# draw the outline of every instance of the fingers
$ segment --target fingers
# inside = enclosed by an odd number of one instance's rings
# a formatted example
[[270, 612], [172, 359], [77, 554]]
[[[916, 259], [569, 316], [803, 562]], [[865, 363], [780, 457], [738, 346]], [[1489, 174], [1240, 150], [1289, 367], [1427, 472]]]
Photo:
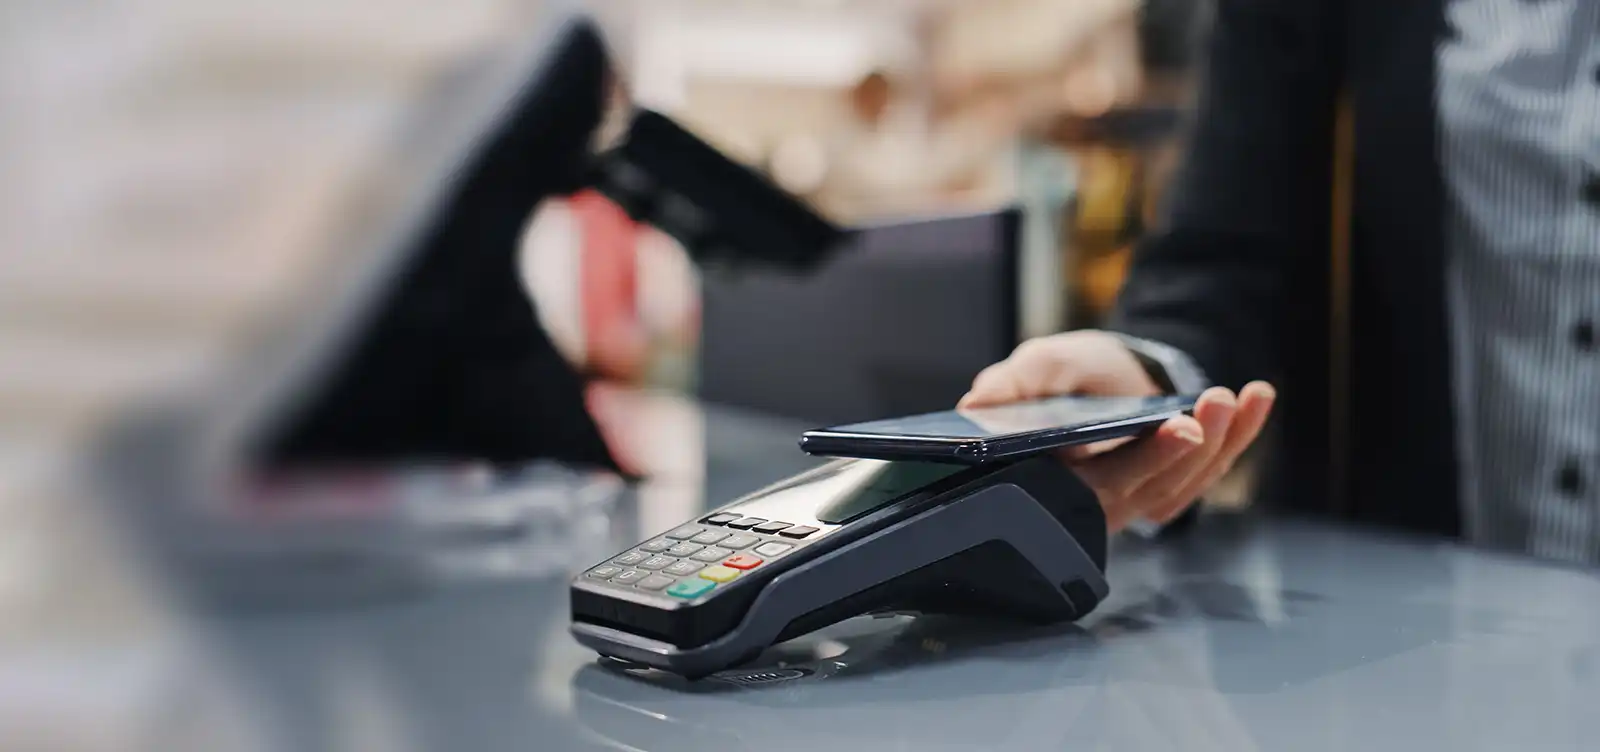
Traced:
[[1238, 458], [1258, 437], [1266, 422], [1276, 401], [1275, 389], [1263, 382], [1253, 382], [1241, 390], [1238, 407], [1218, 455], [1180, 491], [1168, 505], [1152, 514], [1151, 520], [1162, 524], [1177, 516], [1190, 503], [1220, 481], [1234, 465]]
[[1266, 383], [1256, 382], [1246, 387], [1237, 398], [1228, 389], [1216, 388], [1208, 390], [1196, 401], [1195, 416], [1171, 419], [1150, 439], [1084, 460], [1080, 455], [1064, 455], [1086, 483], [1095, 489], [1106, 512], [1108, 528], [1114, 533], [1139, 517], [1159, 523], [1169, 522], [1224, 476], [1244, 450], [1258, 437], [1275, 400], [1275, 391]]
[[1137, 506], [1132, 494], [1149, 479], [1200, 447], [1204, 441], [1203, 428], [1193, 417], [1179, 416], [1166, 421], [1148, 438], [1103, 455], [1074, 463], [1074, 468], [1082, 480], [1095, 491], [1107, 513], [1109, 528], [1119, 530], [1131, 520]]
[[1224, 388], [1212, 388], [1203, 393], [1197, 401], [1194, 413], [1203, 430], [1205, 441], [1203, 445], [1149, 479], [1133, 494], [1139, 501], [1139, 513], [1149, 515], [1163, 513], [1171, 507], [1184, 508], [1190, 500], [1181, 496], [1191, 485], [1195, 478], [1202, 476], [1215, 461], [1222, 455], [1238, 405], [1232, 392]]
[[1072, 461], [1079, 461], [1088, 459], [1092, 457], [1107, 453], [1137, 440], [1139, 436], [1125, 436], [1086, 444], [1067, 447], [1063, 449], [1065, 459]]
[[1051, 346], [1044, 340], [1029, 340], [1018, 347], [1010, 357], [985, 369], [976, 377], [970, 390], [958, 403], [958, 408], [980, 407], [1070, 393], [1077, 388], [1077, 380], [1068, 355]]
[[962, 409], [1010, 403], [1020, 399], [1016, 381], [1013, 377], [1011, 364], [1007, 361], [1002, 361], [986, 368], [977, 375], [970, 390], [957, 402], [957, 409]]

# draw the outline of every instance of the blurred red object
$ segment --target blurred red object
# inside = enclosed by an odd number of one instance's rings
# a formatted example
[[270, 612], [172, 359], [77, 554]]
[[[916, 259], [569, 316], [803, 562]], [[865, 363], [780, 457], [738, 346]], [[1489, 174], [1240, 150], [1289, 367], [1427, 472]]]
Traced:
[[584, 191], [572, 197], [570, 207], [577, 220], [581, 242], [580, 279], [582, 328], [584, 333], [584, 362], [593, 376], [637, 384], [643, 379], [649, 355], [649, 340], [638, 311], [638, 247], [643, 228], [610, 200], [595, 191]]

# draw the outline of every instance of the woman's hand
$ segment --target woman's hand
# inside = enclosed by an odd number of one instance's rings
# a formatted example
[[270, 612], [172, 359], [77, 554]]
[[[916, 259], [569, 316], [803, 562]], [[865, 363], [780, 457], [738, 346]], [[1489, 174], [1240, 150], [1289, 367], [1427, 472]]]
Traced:
[[[1113, 533], [1139, 518], [1165, 524], [1185, 510], [1229, 471], [1239, 456], [1256, 438], [1270, 413], [1276, 394], [1266, 382], [1251, 382], [1238, 395], [1222, 387], [1210, 388], [1200, 396], [1192, 416], [1178, 416], [1164, 422], [1154, 434], [1140, 441], [1125, 440], [1062, 450], [1063, 460], [1096, 492]], [[1010, 357], [982, 371], [958, 406], [968, 408], [1072, 394], [1091, 396], [1158, 396], [1161, 390], [1121, 340], [1103, 331], [1082, 330], [1033, 339], [1020, 345]]]

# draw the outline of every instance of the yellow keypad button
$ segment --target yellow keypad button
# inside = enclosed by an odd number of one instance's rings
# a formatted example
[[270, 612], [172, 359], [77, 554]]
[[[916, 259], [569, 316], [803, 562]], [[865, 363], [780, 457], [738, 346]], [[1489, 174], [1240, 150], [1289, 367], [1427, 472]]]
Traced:
[[700, 572], [699, 577], [718, 583], [724, 583], [735, 579], [740, 573], [738, 570], [724, 566], [713, 566]]

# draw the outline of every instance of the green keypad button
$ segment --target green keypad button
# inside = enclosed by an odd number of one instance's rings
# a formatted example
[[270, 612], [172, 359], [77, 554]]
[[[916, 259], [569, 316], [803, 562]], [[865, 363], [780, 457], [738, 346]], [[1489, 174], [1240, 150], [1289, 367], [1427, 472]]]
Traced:
[[688, 599], [692, 599], [712, 590], [717, 585], [709, 580], [699, 579], [686, 579], [671, 586], [666, 592], [671, 596]]

